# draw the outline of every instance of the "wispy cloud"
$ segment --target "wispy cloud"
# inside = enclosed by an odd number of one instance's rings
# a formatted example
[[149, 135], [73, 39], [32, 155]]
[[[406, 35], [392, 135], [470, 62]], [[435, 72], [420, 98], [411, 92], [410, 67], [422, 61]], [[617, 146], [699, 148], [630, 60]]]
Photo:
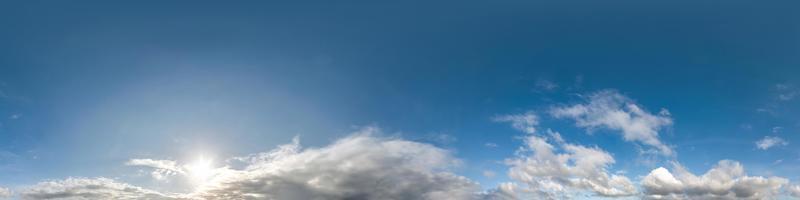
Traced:
[[164, 194], [150, 190], [105, 178], [69, 178], [62, 180], [55, 180], [42, 182], [22, 190], [19, 194], [21, 199], [35, 200], [56, 199], [127, 199], [131, 200], [136, 199], [151, 199], [156, 200], [181, 199], [181, 198]]
[[788, 101], [792, 100], [798, 95], [799, 91], [795, 89], [793, 85], [787, 83], [783, 83], [781, 84], [777, 84], [775, 85], [775, 89], [777, 92], [777, 98], [782, 101]]
[[546, 92], [557, 90], [559, 87], [559, 85], [553, 82], [546, 79], [538, 79], [536, 82], [535, 86], [537, 91], [548, 91]]
[[530, 134], [536, 133], [536, 128], [539, 123], [539, 118], [532, 110], [523, 114], [501, 115], [493, 117], [493, 120], [497, 122], [507, 122], [511, 123], [512, 127], [520, 131]]
[[[516, 182], [506, 184], [504, 191], [514, 193], [519, 193], [523, 196], [532, 196], [537, 198], [554, 199], [560, 199], [569, 198], [578, 192], [587, 191], [596, 195], [611, 197], [630, 196], [636, 194], [636, 188], [630, 180], [623, 175], [608, 173], [608, 167], [615, 162], [614, 158], [607, 152], [596, 147], [588, 147], [566, 142], [560, 133], [547, 129], [547, 134], [542, 136], [534, 131], [538, 128], [538, 119], [533, 111], [523, 114], [507, 115], [496, 121], [502, 121], [509, 122], [512, 127], [528, 134], [525, 138], [525, 146], [519, 150], [518, 157], [505, 160], [510, 167], [508, 176]], [[554, 140], [556, 145], [551, 144], [546, 137]]]
[[788, 142], [783, 139], [779, 137], [773, 136], [766, 136], [760, 140], [756, 141], [755, 144], [757, 148], [762, 150], [766, 150], [773, 147], [779, 146], [783, 146], [788, 145]]
[[163, 180], [171, 176], [179, 174], [185, 174], [184, 168], [178, 165], [176, 161], [168, 160], [139, 159], [132, 159], [125, 163], [125, 165], [132, 166], [138, 166], [152, 168], [153, 170], [151, 173], [152, 177], [159, 180]]
[[645, 110], [631, 99], [621, 94], [614, 90], [604, 90], [587, 95], [582, 103], [566, 106], [555, 107], [550, 111], [551, 115], [557, 118], [567, 118], [575, 120], [577, 126], [587, 128], [591, 130], [595, 128], [603, 128], [620, 131], [626, 141], [637, 141], [653, 147], [663, 154], [668, 155], [672, 155], [672, 149], [659, 139], [659, 131], [662, 129], [671, 125], [673, 121], [669, 113], [666, 109], [662, 109], [658, 114], [653, 114]]

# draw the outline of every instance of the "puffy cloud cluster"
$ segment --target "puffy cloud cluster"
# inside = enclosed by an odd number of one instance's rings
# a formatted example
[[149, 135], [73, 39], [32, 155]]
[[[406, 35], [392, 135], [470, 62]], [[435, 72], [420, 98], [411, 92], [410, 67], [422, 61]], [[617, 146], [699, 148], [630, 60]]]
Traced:
[[[610, 174], [608, 169], [615, 161], [612, 155], [596, 147], [588, 147], [580, 145], [567, 143], [560, 134], [548, 129], [546, 136], [536, 133], [538, 122], [538, 117], [534, 112], [530, 111], [523, 114], [497, 116], [494, 121], [503, 122], [509, 122], [512, 127], [528, 134], [525, 139], [525, 145], [518, 153], [518, 157], [505, 161], [510, 166], [509, 177], [516, 182], [503, 184], [500, 188], [496, 189], [495, 193], [512, 199], [517, 198], [528, 198], [561, 199], [570, 198], [575, 194], [587, 192], [596, 195], [607, 197], [618, 197], [635, 195], [637, 190], [633, 183], [624, 175]], [[548, 141], [548, 137], [556, 144], [552, 144]]]
[[603, 90], [586, 96], [585, 103], [568, 106], [558, 107], [554, 107], [551, 111], [551, 115], [557, 118], [569, 118], [575, 120], [577, 126], [591, 129], [598, 128], [604, 128], [621, 131], [623, 138], [627, 141], [636, 141], [651, 146], [663, 154], [668, 155], [672, 155], [672, 149], [659, 140], [659, 130], [672, 124], [672, 119], [669, 115], [669, 111], [663, 110], [657, 114], [653, 114], [645, 110], [631, 99], [613, 90]]
[[762, 150], [766, 150], [773, 147], [778, 146], [783, 146], [788, 145], [788, 142], [781, 138], [777, 137], [770, 136], [766, 136], [763, 138], [755, 142], [757, 148]]
[[[532, 135], [526, 138], [526, 151], [530, 151], [531, 155], [522, 155], [515, 159], [511, 159], [507, 161], [511, 167], [509, 174], [510, 178], [526, 185], [521, 191], [533, 193], [538, 197], [549, 199], [564, 199], [577, 192], [586, 191], [601, 196], [612, 197], [629, 196], [637, 193], [636, 188], [628, 178], [622, 175], [610, 174], [607, 168], [616, 161], [609, 153], [597, 148], [565, 143], [559, 143], [558, 148], [550, 143], [544, 138]], [[556, 153], [559, 148], [564, 153]]]
[[652, 171], [643, 179], [641, 184], [644, 190], [646, 197], [652, 199], [772, 199], [777, 197], [781, 193], [781, 188], [787, 184], [788, 180], [784, 178], [776, 177], [747, 176], [741, 164], [737, 162], [728, 160], [721, 160], [717, 165], [701, 176], [697, 176], [689, 172], [682, 166], [675, 164], [674, 174], [664, 168], [658, 168]]
[[18, 194], [21, 199], [34, 200], [57, 199], [73, 199], [77, 200], [90, 199], [118, 199], [122, 200], [145, 199], [159, 200], [160, 199], [180, 199], [180, 198], [162, 194], [158, 192], [145, 189], [124, 183], [120, 183], [110, 179], [104, 178], [68, 178], [68, 179], [53, 181], [46, 181], [25, 189]]

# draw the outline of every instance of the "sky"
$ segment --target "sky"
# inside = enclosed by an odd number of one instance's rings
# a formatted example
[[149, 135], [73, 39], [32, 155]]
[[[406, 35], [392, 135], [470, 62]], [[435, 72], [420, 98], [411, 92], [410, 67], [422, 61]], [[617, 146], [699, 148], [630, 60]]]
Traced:
[[241, 1], [237, 2], [175, 1], [5, 1], [0, 4], [0, 187], [0, 199], [585, 199], [800, 199], [800, 58], [800, 1], [621, 1], [571, 1], [419, 1], [383, 2]]

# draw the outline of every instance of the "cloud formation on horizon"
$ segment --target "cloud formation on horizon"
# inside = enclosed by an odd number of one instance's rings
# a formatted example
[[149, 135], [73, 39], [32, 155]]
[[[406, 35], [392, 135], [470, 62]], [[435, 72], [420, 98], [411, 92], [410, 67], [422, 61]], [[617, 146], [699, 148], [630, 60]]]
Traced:
[[449, 151], [426, 144], [397, 139], [380, 138], [371, 136], [380, 132], [377, 128], [369, 127], [352, 136], [341, 139], [326, 147], [302, 149], [296, 142], [268, 152], [238, 158], [247, 162], [246, 168], [238, 169], [228, 169], [212, 179], [212, 184], [204, 185], [195, 196], [207, 199], [428, 199], [473, 199], [479, 190], [477, 183], [451, 172], [450, 169], [461, 163]]
[[167, 195], [154, 191], [135, 186], [125, 183], [121, 183], [111, 179], [103, 178], [76, 178], [73, 177], [62, 180], [57, 180], [45, 181], [21, 190], [18, 195], [21, 199], [30, 200], [63, 199], [118, 199], [123, 200], [146, 199], [158, 200], [181, 199], [179, 197]]
[[[209, 177], [198, 184], [193, 192], [176, 194], [146, 189], [108, 178], [71, 178], [45, 181], [14, 191], [0, 189], [0, 195], [32, 200], [51, 199], [297, 199], [382, 199], [395, 200], [416, 199], [474, 200], [555, 199], [570, 199], [579, 197], [666, 199], [769, 199], [787, 195], [800, 198], [800, 185], [790, 185], [788, 179], [779, 177], [748, 176], [740, 162], [723, 160], [702, 175], [695, 175], [674, 160], [672, 169], [658, 167], [635, 183], [624, 174], [611, 172], [616, 161], [612, 154], [595, 145], [572, 143], [551, 129], [541, 129], [537, 112], [531, 111], [520, 114], [494, 116], [493, 121], [509, 123], [511, 127], [523, 133], [523, 143], [515, 155], [506, 158], [508, 182], [501, 183], [493, 189], [483, 190], [478, 183], [454, 172], [462, 163], [451, 151], [426, 143], [381, 136], [382, 132], [376, 127], [366, 127], [329, 145], [316, 148], [303, 148], [296, 137], [288, 144], [281, 145], [269, 151], [227, 159], [224, 166], [211, 169]], [[648, 113], [629, 98], [611, 90], [604, 90], [587, 96], [587, 103], [553, 108], [549, 112], [552, 117], [574, 119], [578, 127], [590, 129], [603, 128], [621, 132], [625, 140], [644, 143], [665, 154], [672, 155], [672, 149], [658, 139], [658, 131], [671, 125], [672, 121], [666, 109], [658, 114]], [[137, 158], [123, 163], [128, 166], [149, 169], [153, 179], [160, 180], [191, 175], [191, 166], [172, 160]], [[500, 176], [493, 172], [484, 174], [488, 177]]]
[[788, 179], [777, 177], [747, 176], [743, 167], [739, 162], [728, 160], [721, 160], [717, 164], [704, 174], [699, 176], [693, 174], [679, 164], [675, 164], [673, 173], [662, 167], [652, 170], [647, 176], [643, 178], [641, 185], [647, 198], [652, 199], [772, 199], [777, 197], [781, 192], [781, 188], [788, 184]]
[[[481, 193], [478, 184], [464, 177], [454, 174], [450, 170], [459, 165], [460, 161], [453, 157], [449, 151], [427, 144], [398, 139], [376, 137], [380, 132], [377, 128], [368, 127], [350, 136], [343, 138], [328, 146], [320, 148], [302, 148], [297, 140], [270, 151], [232, 159], [246, 164], [241, 169], [228, 166], [215, 169], [214, 175], [194, 192], [187, 194], [164, 194], [104, 178], [70, 178], [63, 180], [45, 181], [25, 189], [18, 195], [23, 199], [37, 200], [42, 199], [391, 199], [477, 199], [491, 196], [491, 194]], [[175, 161], [145, 159], [131, 159], [126, 165], [152, 168], [155, 175], [167, 170], [181, 171]]]

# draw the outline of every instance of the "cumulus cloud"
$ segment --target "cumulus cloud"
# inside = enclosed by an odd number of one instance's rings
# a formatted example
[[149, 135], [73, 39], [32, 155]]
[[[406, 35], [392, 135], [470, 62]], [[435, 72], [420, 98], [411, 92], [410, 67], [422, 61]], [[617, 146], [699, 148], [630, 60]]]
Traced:
[[297, 143], [282, 146], [273, 151], [237, 158], [248, 164], [243, 169], [228, 169], [216, 176], [195, 195], [207, 199], [466, 199], [475, 198], [479, 190], [477, 184], [463, 177], [451, 173], [447, 170], [460, 162], [452, 157], [448, 151], [430, 145], [398, 139], [379, 138], [371, 136], [379, 131], [375, 128], [368, 128], [355, 135], [342, 139], [327, 147], [302, 149]]
[[167, 195], [154, 191], [145, 189], [105, 178], [67, 178], [69, 179], [42, 182], [22, 190], [19, 194], [20, 198], [30, 200], [63, 199], [74, 199], [78, 200], [87, 199], [118, 199], [122, 200], [145, 199], [161, 200], [172, 199], [181, 199]]
[[691, 173], [679, 164], [675, 164], [674, 174], [662, 167], [651, 171], [646, 177], [642, 179], [641, 185], [647, 198], [652, 199], [772, 199], [779, 195], [782, 187], [788, 183], [788, 179], [777, 177], [747, 176], [742, 165], [738, 162], [727, 160], [722, 160], [710, 170], [701, 176], [697, 176]]
[[673, 121], [668, 111], [663, 109], [657, 114], [653, 114], [645, 110], [631, 99], [613, 90], [604, 90], [586, 96], [584, 103], [566, 106], [554, 107], [549, 114], [557, 118], [567, 118], [575, 120], [577, 126], [590, 129], [603, 128], [621, 131], [623, 138], [627, 141], [636, 141], [650, 146], [667, 156], [672, 154], [672, 149], [663, 143], [659, 138], [659, 131], [663, 128], [671, 125]]
[[756, 141], [755, 144], [758, 149], [765, 150], [777, 146], [783, 146], [788, 145], [788, 142], [781, 138], [772, 136], [766, 136], [760, 140]]
[[[630, 196], [636, 194], [636, 188], [628, 178], [622, 175], [608, 173], [608, 167], [615, 162], [614, 158], [608, 153], [598, 148], [565, 143], [560, 143], [556, 146], [552, 145], [544, 138], [532, 135], [526, 138], [526, 148], [522, 150], [531, 153], [527, 155], [522, 154], [517, 158], [506, 161], [511, 167], [509, 171], [510, 178], [527, 186], [519, 191], [533, 193], [537, 196], [548, 199], [559, 199], [570, 198], [569, 195], [575, 192], [587, 191], [597, 195], [609, 197]], [[564, 152], [558, 154], [559, 149]]]
[[534, 112], [530, 111], [523, 114], [502, 115], [494, 117], [493, 121], [500, 122], [507, 122], [511, 123], [512, 127], [520, 131], [530, 134], [536, 133], [536, 127], [539, 123], [539, 118]]

